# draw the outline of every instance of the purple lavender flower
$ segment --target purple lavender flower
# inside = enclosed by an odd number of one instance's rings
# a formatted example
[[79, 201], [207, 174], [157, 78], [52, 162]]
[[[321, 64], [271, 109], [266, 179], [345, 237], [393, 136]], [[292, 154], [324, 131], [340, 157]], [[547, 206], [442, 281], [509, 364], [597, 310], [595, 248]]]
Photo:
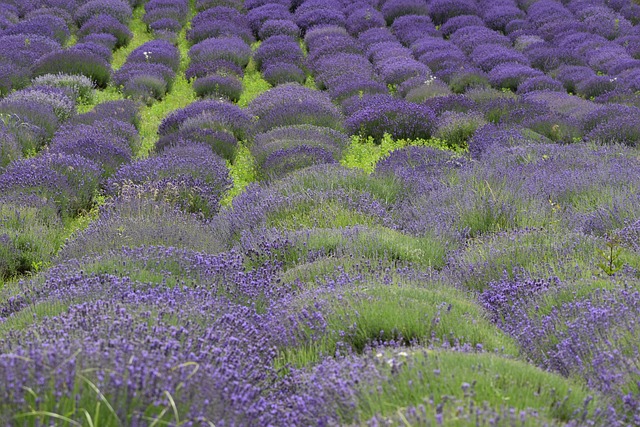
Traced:
[[428, 10], [426, 2], [419, 0], [387, 0], [382, 4], [381, 11], [386, 21], [390, 25], [394, 22], [396, 18], [407, 15], [428, 15]]
[[281, 35], [296, 38], [300, 37], [300, 29], [292, 20], [284, 19], [269, 19], [263, 22], [258, 32], [258, 36], [261, 40], [265, 40], [273, 36], [277, 36]]
[[223, 37], [206, 39], [196, 44], [190, 48], [189, 53], [192, 62], [197, 63], [206, 61], [223, 60], [228, 60], [241, 67], [246, 67], [251, 56], [251, 49], [240, 37]]
[[386, 22], [384, 17], [381, 12], [380, 12], [372, 6], [364, 5], [361, 7], [355, 8], [355, 10], [347, 15], [345, 26], [348, 31], [351, 35], [356, 36], [363, 32], [373, 28], [381, 28], [386, 26]]
[[303, 65], [304, 56], [298, 42], [289, 36], [281, 35], [283, 36], [274, 36], [262, 42], [253, 55], [253, 59], [257, 67], [261, 69], [277, 63], [290, 63], [299, 67]]
[[235, 105], [228, 102], [215, 100], [205, 100], [195, 102], [183, 109], [175, 111], [165, 117], [159, 127], [158, 133], [162, 136], [175, 132], [186, 127], [198, 125], [197, 121], [189, 124], [188, 120], [200, 120], [200, 124], [209, 123], [206, 127], [215, 128], [215, 130], [226, 130], [230, 131], [237, 137], [242, 139], [251, 135], [252, 129], [250, 116], [246, 112]]
[[196, 145], [190, 144], [176, 146], [163, 151], [161, 155], [126, 165], [118, 170], [108, 181], [106, 186], [108, 193], [117, 194], [122, 191], [139, 191], [142, 195], [146, 189], [154, 189], [154, 197], [172, 201], [190, 213], [202, 213], [206, 218], [217, 212], [222, 194], [232, 185], [225, 162], [219, 157], [215, 155], [209, 146], [202, 144]]
[[86, 125], [65, 125], [57, 132], [50, 145], [50, 151], [54, 153], [77, 154], [91, 160], [102, 167], [103, 173], [106, 176], [113, 174], [121, 164], [131, 161], [132, 151], [126, 139], [112, 134], [105, 134], [103, 129], [96, 128]]
[[105, 88], [111, 77], [111, 67], [105, 60], [98, 56], [87, 51], [70, 48], [62, 51], [55, 51], [39, 59], [33, 66], [33, 75], [38, 76], [46, 74], [54, 74], [58, 73], [73, 74], [81, 74], [92, 79], [98, 87]]
[[23, 20], [5, 29], [2, 33], [4, 35], [16, 35], [20, 34], [27, 35], [39, 35], [56, 41], [62, 45], [65, 44], [70, 36], [70, 33], [67, 25], [63, 19], [55, 16], [42, 15]]
[[14, 194], [33, 194], [46, 199], [50, 198], [54, 201], [63, 216], [73, 216], [81, 211], [90, 209], [94, 196], [100, 182], [100, 168], [93, 162], [79, 155], [70, 155], [52, 152], [33, 158], [16, 161], [9, 166], [0, 177], [0, 195], [7, 196]]
[[444, 23], [449, 19], [461, 15], [479, 15], [478, 7], [475, 1], [469, 0], [435, 0], [430, 3], [429, 14], [435, 23], [439, 25]]
[[202, 97], [224, 98], [229, 100], [232, 102], [236, 102], [240, 99], [243, 89], [242, 81], [233, 75], [227, 75], [210, 74], [206, 76], [197, 78], [193, 83], [193, 88], [197, 96]]
[[429, 138], [433, 131], [435, 123], [435, 113], [427, 107], [383, 95], [363, 97], [360, 108], [346, 120], [345, 125], [349, 133], [365, 136], [372, 136], [375, 140], [380, 141], [385, 133], [399, 139], [406, 139]]
[[111, 0], [104, 2], [97, 0], [90, 0], [75, 10], [74, 17], [77, 25], [80, 27], [86, 22], [97, 15], [104, 14], [113, 17], [123, 24], [128, 25], [132, 17], [132, 11], [131, 7], [127, 2], [120, 0]]
[[249, 25], [254, 34], [258, 34], [262, 26], [267, 20], [282, 19], [293, 20], [293, 16], [290, 12], [288, 6], [281, 4], [269, 2], [263, 5], [250, 9], [246, 16], [249, 22]]
[[127, 58], [126, 62], [157, 63], [169, 67], [176, 73], [180, 65], [180, 55], [178, 50], [175, 46], [168, 42], [163, 40], [154, 40], [143, 44], [132, 51]]
[[60, 44], [53, 40], [43, 36], [19, 34], [10, 36], [0, 36], [0, 57], [3, 58], [3, 62], [10, 62], [20, 67], [29, 68], [39, 59], [48, 54], [60, 50]]
[[440, 30], [443, 35], [449, 36], [455, 32], [459, 29], [466, 27], [475, 26], [484, 26], [484, 21], [477, 15], [459, 15], [450, 18], [443, 24], [441, 25]]
[[297, 65], [285, 62], [283, 63], [273, 63], [267, 66], [263, 70], [263, 78], [273, 86], [289, 83], [294, 83], [303, 84], [306, 80], [307, 76], [304, 70]]

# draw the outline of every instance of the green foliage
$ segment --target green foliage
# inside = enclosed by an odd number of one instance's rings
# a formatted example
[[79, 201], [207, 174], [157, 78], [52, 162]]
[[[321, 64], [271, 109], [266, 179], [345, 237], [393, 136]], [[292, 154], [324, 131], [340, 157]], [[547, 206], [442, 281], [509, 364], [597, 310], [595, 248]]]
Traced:
[[622, 248], [620, 245], [620, 241], [615, 237], [609, 237], [606, 242], [606, 250], [598, 249], [598, 254], [601, 260], [597, 265], [603, 271], [608, 275], [611, 276], [622, 269], [624, 262], [621, 258]]
[[379, 144], [376, 144], [373, 137], [364, 138], [360, 136], [351, 136], [351, 143], [345, 151], [341, 164], [347, 167], [359, 168], [369, 173], [373, 172], [378, 161], [386, 157], [393, 151], [408, 146], [426, 146], [443, 150], [449, 150], [458, 153], [464, 153], [467, 149], [462, 146], [451, 146], [444, 140], [436, 138], [411, 140], [401, 139], [394, 140], [390, 134], [385, 134]]
[[221, 202], [222, 206], [230, 206], [234, 197], [242, 193], [247, 186], [252, 182], [256, 181], [256, 172], [252, 155], [245, 143], [240, 142], [237, 151], [234, 163], [227, 161], [227, 165], [230, 171], [230, 175], [233, 181], [233, 186], [225, 195]]
[[0, 208], [0, 281], [4, 281], [19, 275], [30, 273], [36, 273], [47, 265], [49, 261], [63, 242], [64, 228], [56, 213], [46, 209], [22, 206], [16, 206], [5, 203]]
[[324, 356], [352, 350], [361, 352], [374, 341], [386, 342], [392, 340], [398, 343], [440, 346], [446, 343], [452, 345], [456, 342], [474, 347], [480, 343], [485, 350], [498, 350], [515, 356], [518, 352], [516, 344], [487, 320], [481, 308], [460, 291], [445, 285], [434, 283], [408, 284], [397, 278], [393, 283], [383, 284], [380, 279], [370, 278], [360, 285], [343, 291], [333, 290], [315, 299], [316, 303], [324, 307], [327, 332], [320, 340], [311, 336], [299, 346], [286, 349], [281, 354], [281, 361], [300, 366], [319, 361]]
[[[359, 400], [359, 409], [364, 419], [370, 419], [374, 414], [392, 415], [401, 408], [426, 403], [422, 400], [431, 399], [441, 409], [427, 412], [428, 425], [436, 425], [435, 415], [439, 412], [443, 413], [444, 426], [467, 426], [466, 422], [459, 419], [459, 410], [468, 407], [481, 408], [485, 403], [496, 411], [506, 407], [514, 408], [516, 415], [525, 410], [534, 411], [539, 415], [535, 418], [527, 417], [529, 422], [517, 424], [525, 426], [536, 426], [552, 422], [556, 425], [562, 425], [579, 414], [588, 415], [598, 404], [589, 398], [594, 393], [581, 385], [556, 374], [549, 373], [527, 363], [487, 353], [474, 354], [446, 351], [400, 349], [374, 352], [372, 357], [385, 378], [370, 385], [364, 384]], [[589, 402], [585, 408], [584, 402]]]
[[250, 102], [264, 92], [271, 88], [271, 85], [265, 80], [263, 78], [261, 74], [257, 69], [252, 58], [245, 70], [245, 73], [242, 82], [244, 88], [237, 103], [237, 105], [243, 108], [247, 107]]
[[147, 42], [153, 40], [153, 35], [147, 32], [147, 25], [142, 20], [145, 13], [144, 6], [138, 6], [133, 11], [133, 18], [129, 26], [129, 27], [133, 34], [133, 37], [127, 45], [116, 50], [113, 55], [112, 63], [112, 67], [114, 71], [119, 69], [125, 63], [128, 56], [134, 49]]

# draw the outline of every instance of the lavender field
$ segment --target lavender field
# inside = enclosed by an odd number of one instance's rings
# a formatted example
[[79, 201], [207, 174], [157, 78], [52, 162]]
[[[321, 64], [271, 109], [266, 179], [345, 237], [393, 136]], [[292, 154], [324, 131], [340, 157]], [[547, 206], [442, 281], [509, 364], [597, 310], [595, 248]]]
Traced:
[[211, 426], [640, 426], [640, 0], [0, 0], [0, 426]]

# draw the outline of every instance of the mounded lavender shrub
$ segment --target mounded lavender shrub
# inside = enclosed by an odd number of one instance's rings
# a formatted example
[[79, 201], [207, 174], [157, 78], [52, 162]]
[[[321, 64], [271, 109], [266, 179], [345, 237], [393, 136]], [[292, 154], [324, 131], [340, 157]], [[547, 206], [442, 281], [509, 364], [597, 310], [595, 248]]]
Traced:
[[113, 54], [111, 50], [107, 47], [101, 44], [90, 42], [81, 41], [83, 42], [78, 43], [73, 46], [75, 50], [80, 51], [85, 51], [93, 54], [103, 59], [107, 62], [111, 62]]
[[45, 86], [32, 86], [12, 93], [4, 99], [8, 101], [15, 101], [28, 103], [31, 102], [37, 104], [48, 105], [52, 107], [53, 111], [57, 118], [59, 123], [66, 121], [76, 113], [76, 106], [73, 94], [69, 91], [62, 88], [58, 88]]
[[510, 47], [511, 45], [509, 38], [496, 31], [487, 28], [483, 26], [470, 26], [457, 29], [450, 37], [450, 41], [457, 46], [467, 54], [469, 54], [478, 46], [482, 44], [495, 44]]
[[164, 40], [152, 40], [141, 45], [132, 51], [127, 58], [127, 62], [139, 62], [156, 63], [161, 64], [170, 68], [176, 73], [180, 65], [180, 55], [178, 49], [172, 44]]
[[2, 35], [14, 35], [18, 34], [31, 35], [38, 35], [52, 39], [63, 45], [67, 42], [70, 36], [69, 28], [63, 19], [55, 16], [43, 15], [23, 20], [2, 31]]
[[300, 124], [307, 124], [327, 127], [338, 130], [342, 129], [342, 115], [338, 109], [324, 93], [307, 88], [298, 84], [284, 84], [268, 90], [253, 100], [248, 107], [248, 112], [255, 120], [257, 132], [264, 132], [277, 127]]
[[79, 7], [74, 13], [74, 17], [76, 24], [80, 27], [90, 19], [100, 14], [105, 14], [116, 19], [123, 24], [128, 25], [132, 18], [132, 8], [127, 2], [120, 0], [110, 0], [106, 1], [96, 0], [90, 0]]
[[440, 28], [443, 35], [449, 36], [455, 32], [459, 29], [466, 27], [475, 26], [484, 26], [484, 21], [479, 16], [475, 15], [458, 15], [447, 20]]
[[33, 66], [33, 73], [34, 77], [49, 74], [65, 73], [66, 74], [78, 74], [83, 75], [89, 78], [100, 88], [105, 88], [111, 78], [111, 68], [110, 64], [100, 57], [87, 51], [70, 48], [65, 50], [53, 52], [40, 58]]
[[106, 47], [110, 50], [113, 51], [118, 43], [118, 39], [113, 34], [105, 33], [96, 33], [92, 34], [89, 34], [83, 37], [82, 41], [86, 43], [93, 43], [102, 45]]
[[68, 11], [61, 7], [53, 6], [42, 6], [29, 12], [25, 15], [25, 19], [42, 16], [54, 16], [60, 18], [65, 22], [66, 26], [70, 29], [75, 25], [72, 14]]
[[55, 135], [50, 145], [50, 151], [54, 153], [77, 154], [98, 164], [102, 169], [103, 176], [108, 176], [114, 173], [122, 164], [130, 162], [132, 157], [132, 151], [127, 140], [123, 137], [107, 133], [102, 129], [88, 125], [79, 124], [77, 125], [64, 125]]
[[[31, 150], [40, 148], [43, 145], [53, 136], [60, 123], [52, 105], [45, 103], [35, 103], [28, 99], [5, 99], [0, 102], [0, 114], [2, 114], [5, 125], [9, 125], [16, 133], [16, 137], [23, 142], [21, 132], [25, 133], [25, 137], [24, 142], [29, 144], [29, 147], [20, 142], [25, 152]], [[29, 143], [31, 134], [34, 138]]]
[[194, 127], [182, 130], [160, 137], [155, 146], [155, 152], [159, 153], [171, 147], [193, 144], [206, 144], [217, 154], [233, 163], [237, 153], [238, 141], [234, 135], [230, 131], [201, 128]]
[[342, 151], [348, 144], [348, 137], [343, 133], [327, 128], [309, 125], [293, 125], [295, 126], [279, 127], [267, 132], [256, 135], [250, 148], [260, 175], [271, 179], [278, 178], [294, 170], [320, 163], [333, 163], [341, 159]]
[[225, 98], [232, 102], [236, 102], [240, 99], [243, 89], [242, 81], [237, 77], [233, 75], [227, 75], [211, 74], [206, 76], [197, 78], [193, 83], [193, 89], [197, 96], [202, 97]]
[[476, 47], [470, 55], [470, 59], [485, 72], [489, 72], [498, 65], [504, 63], [514, 63], [518, 64], [529, 65], [529, 59], [524, 55], [516, 50], [499, 45], [489, 44], [484, 44]]
[[448, 151], [435, 149], [430, 147], [409, 146], [394, 151], [387, 157], [381, 160], [376, 164], [375, 175], [380, 176], [391, 175], [400, 180], [408, 191], [412, 194], [419, 194], [427, 192], [437, 186], [436, 181], [444, 177], [446, 172], [461, 167], [467, 160], [463, 157], [459, 157]]
[[300, 28], [292, 20], [284, 19], [269, 19], [263, 22], [258, 32], [258, 39], [265, 40], [273, 36], [283, 35], [297, 38], [301, 36]]
[[428, 15], [428, 8], [426, 3], [420, 0], [385, 0], [380, 9], [388, 25], [390, 25], [399, 17], [407, 15]]
[[4, 95], [8, 93], [13, 89], [19, 89], [28, 85], [29, 80], [28, 76], [29, 70], [10, 63], [3, 64], [0, 64], [0, 95]]
[[365, 31], [358, 35], [358, 40], [361, 45], [366, 48], [376, 43], [397, 41], [396, 37], [395, 37], [387, 27], [383, 27], [381, 28], [373, 28]]
[[61, 49], [60, 44], [54, 40], [49, 38], [35, 35], [30, 35], [21, 34], [17, 35], [4, 35], [0, 36], [0, 57], [3, 58], [3, 62], [8, 62], [20, 67], [27, 68], [31, 67], [36, 61], [46, 55]]
[[315, 81], [319, 88], [331, 88], [335, 86], [336, 82], [341, 80], [344, 75], [348, 75], [354, 85], [358, 82], [353, 80], [356, 75], [361, 79], [366, 79], [370, 80], [374, 78], [374, 73], [373, 66], [364, 55], [351, 53], [336, 53], [331, 55], [327, 55], [319, 59], [314, 63]]
[[437, 128], [434, 134], [434, 136], [444, 141], [450, 147], [458, 148], [468, 146], [467, 142], [476, 131], [479, 128], [483, 126], [487, 123], [482, 114], [478, 112], [471, 112], [465, 113], [448, 111], [441, 114], [438, 118]]
[[73, 94], [75, 101], [82, 103], [89, 102], [93, 97], [93, 90], [94, 92], [93, 82], [88, 77], [80, 75], [70, 75], [62, 73], [50, 74], [39, 76], [33, 79], [32, 84], [38, 86], [45, 86], [61, 88], [67, 90], [67, 93]]
[[217, 18], [211, 21], [205, 21], [197, 26], [192, 26], [188, 33], [188, 40], [193, 44], [203, 41], [209, 38], [226, 37], [239, 37], [247, 43], [253, 43], [255, 39], [253, 34], [246, 24], [242, 25], [237, 24], [232, 21], [219, 18]]
[[216, 100], [203, 100], [194, 102], [182, 109], [173, 112], [164, 118], [159, 127], [158, 132], [160, 136], [164, 136], [184, 128], [185, 124], [189, 126], [188, 120], [193, 119], [203, 120], [200, 123], [209, 123], [208, 128], [216, 128], [216, 130], [226, 130], [232, 132], [237, 138], [242, 139], [250, 136], [253, 132], [250, 115], [236, 105], [226, 101]]
[[437, 37], [441, 34], [436, 30], [434, 25], [429, 16], [423, 15], [404, 15], [394, 20], [391, 29], [396, 37], [403, 45], [408, 46], [414, 43], [414, 42], [427, 36], [433, 36]]
[[0, 171], [10, 163], [15, 160], [22, 158], [22, 149], [13, 133], [8, 127], [2, 125], [0, 128]]
[[63, 217], [74, 216], [80, 212], [91, 208], [94, 196], [100, 183], [100, 168], [94, 162], [76, 154], [68, 154], [51, 152], [39, 156], [14, 162], [0, 175], [0, 194], [5, 197], [14, 194], [31, 194], [53, 200]]
[[376, 141], [380, 141], [386, 132], [395, 138], [402, 139], [430, 138], [435, 127], [435, 114], [429, 107], [412, 103], [386, 95], [376, 95], [362, 98], [359, 108], [346, 119], [345, 126], [350, 134], [366, 137], [372, 136]]
[[357, 7], [353, 12], [347, 14], [347, 18], [345, 23], [345, 27], [351, 35], [356, 36], [359, 34], [372, 28], [382, 28], [386, 26], [386, 22], [383, 14], [374, 7], [368, 5], [364, 5], [361, 7]]
[[167, 66], [160, 63], [127, 61], [123, 66], [114, 73], [113, 79], [114, 85], [121, 88], [124, 95], [136, 100], [140, 100], [148, 104], [157, 99], [161, 99], [171, 88], [172, 83], [175, 78], [175, 72]]
[[281, 36], [273, 36], [262, 42], [253, 54], [253, 59], [256, 65], [259, 69], [275, 63], [285, 62], [300, 66], [304, 63], [304, 55], [297, 40], [289, 36], [283, 35]]
[[305, 33], [314, 27], [326, 25], [334, 25], [344, 27], [346, 23], [346, 19], [344, 14], [340, 8], [324, 8], [324, 7], [308, 10], [301, 8], [296, 9], [294, 16], [294, 21], [300, 28], [303, 34]]
[[518, 89], [518, 86], [528, 79], [534, 77], [542, 76], [543, 73], [528, 66], [515, 63], [502, 63], [493, 68], [489, 73], [489, 81], [494, 87], [501, 88], [510, 89], [514, 91]]
[[384, 82], [391, 85], [398, 85], [410, 79], [422, 77], [426, 79], [431, 75], [431, 70], [424, 64], [408, 56], [406, 57], [393, 57], [376, 63], [376, 69]]
[[[115, 195], [123, 191], [138, 191], [142, 197], [152, 197], [173, 203], [190, 213], [199, 213], [208, 218], [218, 211], [220, 198], [232, 183], [224, 160], [213, 153], [209, 146], [202, 144], [189, 144], [176, 146], [165, 150], [159, 155], [123, 166], [110, 178], [106, 185], [108, 193]], [[153, 189], [153, 192], [147, 192], [148, 189]]]
[[285, 62], [283, 63], [273, 63], [267, 66], [263, 70], [263, 77], [267, 82], [273, 86], [289, 83], [293, 83], [304, 84], [306, 80], [307, 76], [305, 71], [297, 65]]
[[223, 37], [206, 39], [192, 46], [189, 51], [189, 56], [194, 64], [206, 61], [221, 60], [228, 60], [241, 67], [246, 67], [251, 57], [251, 49], [240, 37]]
[[476, 2], [472, 0], [433, 0], [429, 6], [429, 14], [435, 23], [440, 25], [457, 16], [464, 15], [479, 15], [480, 11]]
[[164, 246], [210, 253], [216, 253], [226, 249], [226, 241], [221, 238], [221, 232], [207, 225], [197, 215], [187, 215], [176, 206], [146, 197], [139, 197], [138, 192], [129, 192], [111, 200], [101, 207], [98, 219], [90, 224], [88, 228], [74, 235], [58, 253], [58, 259], [63, 260], [83, 257], [92, 254], [104, 254], [112, 250], [119, 250], [124, 246], [132, 248], [146, 246]]
[[131, 124], [138, 129], [140, 120], [139, 113], [139, 105], [134, 102], [135, 101], [123, 99], [124, 100], [109, 101], [96, 105], [93, 110], [87, 113], [80, 114], [71, 119], [69, 123], [85, 124], [90, 125], [98, 121], [108, 119], [112, 119]]
[[246, 16], [249, 22], [249, 26], [255, 35], [257, 36], [262, 26], [266, 21], [276, 19], [282, 19], [293, 20], [293, 15], [291, 14], [287, 5], [269, 2], [263, 5], [250, 9]]
[[566, 91], [562, 83], [559, 81], [548, 76], [540, 76], [536, 77], [532, 77], [522, 82], [518, 87], [517, 94], [523, 94], [536, 91], [547, 91], [565, 93]]
[[336, 102], [342, 103], [342, 102], [355, 97], [377, 94], [383, 94], [388, 93], [388, 88], [384, 83], [371, 79], [355, 79], [355, 75], [351, 74], [346, 74], [333, 81], [333, 85], [328, 90], [330, 97]]
[[475, 159], [481, 159], [490, 146], [496, 145], [506, 148], [520, 146], [524, 146], [536, 142], [532, 135], [525, 130], [517, 128], [506, 128], [492, 124], [488, 124], [477, 129], [468, 142], [468, 146], [471, 157]]

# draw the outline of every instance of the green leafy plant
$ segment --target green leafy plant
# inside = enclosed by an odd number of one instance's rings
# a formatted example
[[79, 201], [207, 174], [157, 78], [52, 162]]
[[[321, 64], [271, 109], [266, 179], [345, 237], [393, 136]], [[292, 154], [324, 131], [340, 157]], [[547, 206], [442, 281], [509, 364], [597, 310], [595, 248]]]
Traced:
[[607, 238], [606, 249], [597, 249], [601, 259], [597, 266], [608, 275], [611, 276], [623, 268], [624, 263], [620, 256], [622, 251], [622, 249], [618, 236]]

